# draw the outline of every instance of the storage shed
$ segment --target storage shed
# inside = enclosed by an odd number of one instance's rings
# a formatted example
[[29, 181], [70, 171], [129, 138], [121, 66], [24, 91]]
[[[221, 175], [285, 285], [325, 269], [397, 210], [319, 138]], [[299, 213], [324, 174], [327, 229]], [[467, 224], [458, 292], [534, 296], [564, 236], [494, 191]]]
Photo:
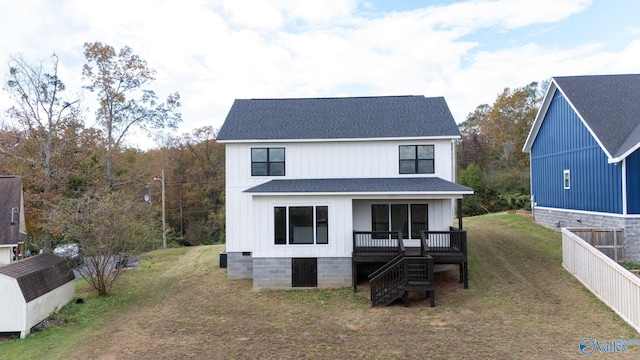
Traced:
[[25, 338], [30, 332], [31, 328], [71, 301], [75, 293], [74, 273], [66, 260], [50, 253], [42, 254], [9, 264], [0, 266], [0, 332], [9, 332], [13, 333], [20, 332], [20, 337]]

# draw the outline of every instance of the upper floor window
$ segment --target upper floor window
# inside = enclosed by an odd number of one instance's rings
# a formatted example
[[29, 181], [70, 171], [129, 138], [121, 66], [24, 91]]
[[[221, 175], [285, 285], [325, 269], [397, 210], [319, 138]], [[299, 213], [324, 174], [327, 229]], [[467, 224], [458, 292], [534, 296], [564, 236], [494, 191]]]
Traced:
[[430, 174], [434, 173], [434, 145], [401, 145], [399, 148], [399, 164], [400, 174]]
[[251, 176], [285, 176], [285, 148], [251, 148]]

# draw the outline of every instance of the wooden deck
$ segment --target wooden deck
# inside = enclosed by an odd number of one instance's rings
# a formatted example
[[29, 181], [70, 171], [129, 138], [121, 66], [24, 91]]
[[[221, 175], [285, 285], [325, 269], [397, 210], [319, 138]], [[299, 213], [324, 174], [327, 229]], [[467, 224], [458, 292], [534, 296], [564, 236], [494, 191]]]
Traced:
[[[402, 238], [402, 234], [398, 232], [369, 232], [353, 231], [352, 273], [354, 293], [357, 291], [357, 284], [358, 266], [368, 264], [385, 264], [381, 269], [400, 266], [400, 259], [404, 258], [419, 259], [428, 259], [424, 266], [428, 267], [432, 264], [451, 264], [459, 266], [460, 282], [464, 284], [464, 288], [468, 289], [467, 239], [465, 231], [452, 227], [447, 231], [423, 231], [421, 234], [420, 247], [405, 247], [403, 241], [397, 241]], [[422, 281], [431, 282], [426, 288], [434, 287], [432, 274], [427, 273]], [[371, 275], [370, 280], [379, 274], [380, 270]], [[404, 286], [410, 288], [409, 280], [406, 280]], [[373, 297], [374, 293], [372, 288], [372, 304], [375, 305]], [[433, 306], [433, 294], [431, 290], [431, 300]], [[408, 268], [416, 265], [404, 265]], [[424, 286], [418, 290], [425, 290]], [[397, 285], [399, 289], [403, 286]]]

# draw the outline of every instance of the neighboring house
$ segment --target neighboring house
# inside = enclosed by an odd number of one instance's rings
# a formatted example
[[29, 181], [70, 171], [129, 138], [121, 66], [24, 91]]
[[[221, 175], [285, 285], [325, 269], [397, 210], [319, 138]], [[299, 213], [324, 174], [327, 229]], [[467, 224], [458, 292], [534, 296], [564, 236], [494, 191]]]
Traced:
[[22, 178], [19, 176], [0, 176], [0, 265], [8, 264], [19, 259], [27, 236], [26, 231]]
[[0, 333], [20, 333], [20, 337], [24, 338], [29, 334], [32, 327], [46, 319], [53, 313], [59, 310], [73, 299], [75, 292], [75, 276], [68, 262], [64, 259], [50, 253], [45, 253], [5, 265], [0, 266]]
[[389, 96], [383, 97], [273, 99], [240, 99], [235, 101], [217, 137], [217, 141], [226, 145], [226, 246], [228, 279], [252, 278], [254, 289], [301, 287], [337, 287], [355, 285], [356, 267], [352, 261], [354, 231], [401, 231], [406, 246], [420, 246], [420, 230], [448, 231], [455, 216], [456, 199], [459, 207], [463, 195], [473, 193], [471, 189], [455, 183], [455, 145], [460, 133], [443, 97], [426, 98], [422, 96]]
[[553, 77], [523, 150], [530, 153], [531, 165], [531, 192], [533, 215], [538, 222], [549, 227], [595, 227], [622, 228], [625, 236], [624, 243], [626, 261], [640, 262], [640, 149], [640, 74], [628, 75], [610, 75]]

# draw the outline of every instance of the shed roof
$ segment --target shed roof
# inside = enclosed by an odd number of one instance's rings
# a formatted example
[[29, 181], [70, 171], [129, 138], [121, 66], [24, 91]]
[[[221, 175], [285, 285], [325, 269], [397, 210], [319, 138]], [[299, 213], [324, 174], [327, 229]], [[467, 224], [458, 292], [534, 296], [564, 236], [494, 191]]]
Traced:
[[27, 303], [75, 279], [74, 274], [68, 262], [62, 258], [50, 253], [45, 253], [8, 264], [0, 266], [0, 274], [12, 278], [16, 279], [24, 297]]
[[525, 151], [529, 151], [556, 90], [560, 91], [573, 108], [612, 162], [618, 162], [640, 146], [640, 74], [625, 74], [623, 75], [599, 75], [554, 77], [525, 146]]
[[246, 190], [247, 193], [271, 193], [275, 194], [284, 193], [329, 193], [333, 194], [348, 193], [385, 193], [389, 192], [400, 193], [461, 194], [470, 194], [474, 191], [467, 187], [436, 177], [411, 177], [409, 178], [353, 178], [331, 179], [281, 179], [273, 180]]
[[263, 140], [267, 141], [282, 140], [364, 139], [374, 138], [459, 137], [460, 133], [453, 117], [443, 97], [405, 96], [386, 96], [380, 97], [310, 98], [288, 99], [236, 99], [216, 139], [221, 142]]
[[20, 220], [25, 217], [20, 214], [22, 195], [22, 178], [19, 176], [0, 176], [0, 245], [17, 244], [24, 241], [26, 237], [26, 233], [24, 234], [20, 233]]

